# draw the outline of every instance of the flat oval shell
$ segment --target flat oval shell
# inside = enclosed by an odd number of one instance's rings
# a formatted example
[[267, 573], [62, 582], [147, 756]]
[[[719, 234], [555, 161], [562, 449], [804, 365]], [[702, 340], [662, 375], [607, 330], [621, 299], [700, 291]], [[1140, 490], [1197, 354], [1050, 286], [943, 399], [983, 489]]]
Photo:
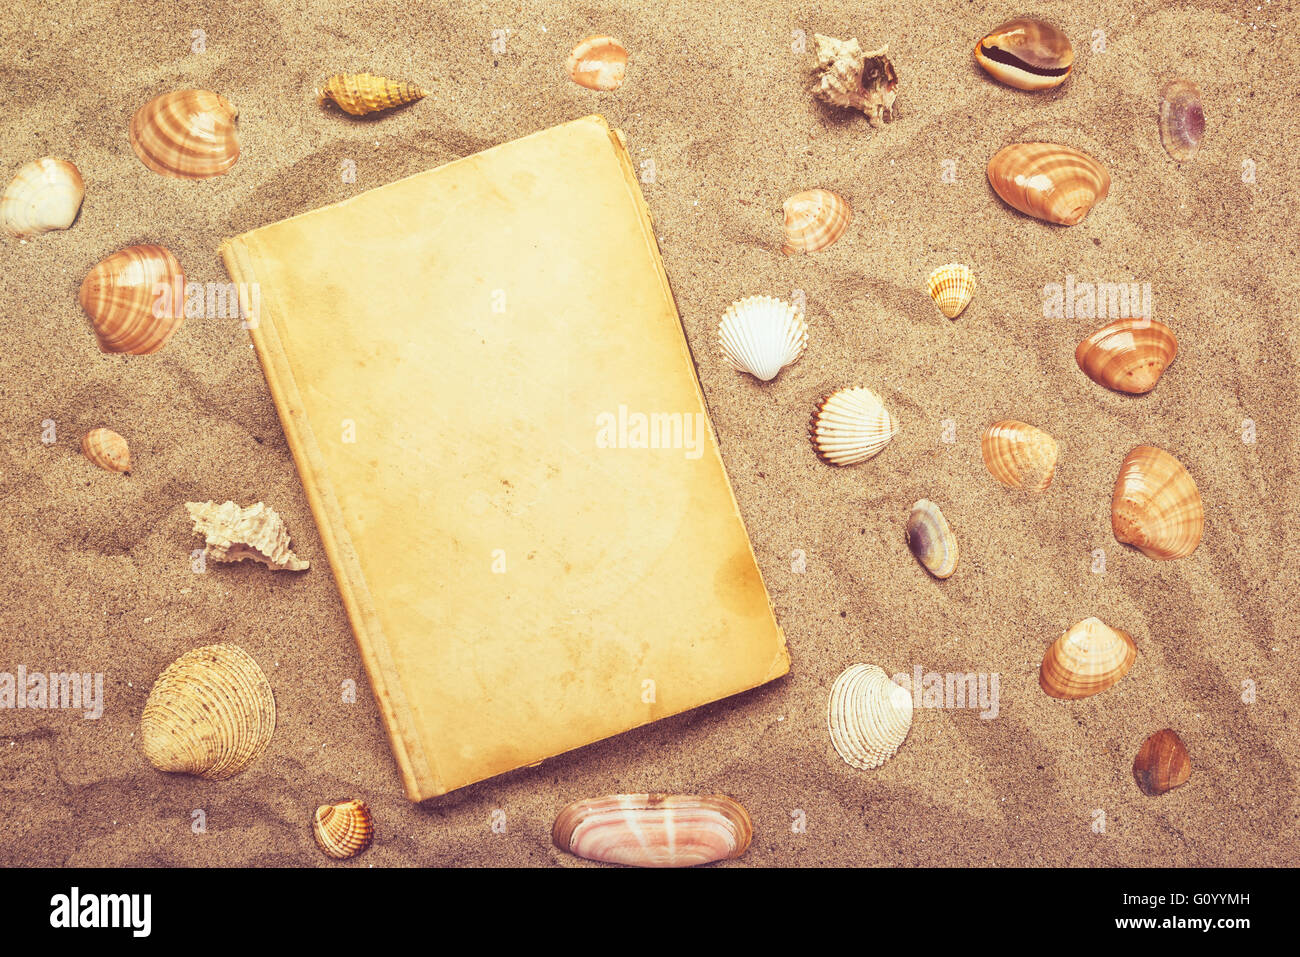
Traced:
[[1129, 671], [1137, 656], [1136, 646], [1129, 634], [1111, 628], [1096, 618], [1088, 618], [1071, 627], [1049, 647], [1040, 668], [1040, 688], [1050, 696], [1063, 699], [1078, 699], [1096, 694], [1114, 685]]
[[975, 279], [970, 268], [962, 264], [954, 263], [940, 266], [931, 273], [927, 281], [927, 290], [942, 313], [949, 319], [955, 319], [971, 301], [975, 287]]
[[913, 555], [935, 578], [946, 579], [952, 575], [957, 565], [959, 556], [957, 539], [943, 513], [935, 503], [922, 499], [915, 503], [909, 515], [906, 526], [906, 538], [909, 549]]
[[150, 354], [162, 348], [184, 322], [185, 278], [177, 259], [164, 247], [153, 245], [136, 245], [122, 249], [99, 262], [85, 277], [78, 292], [80, 305], [90, 318], [100, 349], [110, 353]]
[[1163, 90], [1159, 113], [1159, 126], [1162, 144], [1171, 157], [1180, 163], [1192, 160], [1197, 152], [1204, 134], [1205, 120], [1199, 87], [1190, 81], [1180, 77], [1171, 81]]
[[29, 238], [52, 230], [67, 229], [75, 220], [84, 196], [84, 182], [77, 167], [68, 161], [52, 157], [45, 157], [26, 164], [19, 169], [0, 197], [0, 221], [8, 233], [16, 238]]
[[237, 109], [224, 97], [209, 90], [186, 89], [160, 95], [139, 108], [132, 117], [129, 131], [132, 148], [147, 168], [166, 176], [185, 179], [204, 179], [224, 174], [236, 163], [240, 150], [236, 126]]
[[988, 163], [987, 175], [992, 188], [1004, 201], [1022, 213], [1053, 223], [1070, 226], [1080, 223], [1094, 206], [1107, 197], [1111, 182], [1108, 172], [1094, 158], [1083, 152], [1060, 144], [1030, 142], [1012, 144], [998, 151]]
[[782, 250], [787, 256], [798, 252], [814, 252], [827, 248], [841, 237], [852, 220], [853, 211], [846, 199], [831, 191], [818, 188], [799, 192], [789, 197], [783, 204], [784, 227], [786, 240]]
[[348, 114], [359, 116], [390, 109], [422, 99], [427, 94], [415, 84], [395, 81], [368, 73], [355, 74], [337, 74], [328, 78], [316, 92], [318, 103], [331, 101]]
[[786, 366], [801, 358], [807, 344], [808, 328], [803, 316], [788, 302], [768, 296], [752, 296], [731, 304], [719, 324], [718, 334], [723, 358], [736, 369], [746, 372], [763, 381], [770, 381]]
[[1064, 33], [1050, 24], [1030, 18], [1018, 18], [1002, 24], [978, 41], [975, 48], [976, 61], [990, 74], [1002, 82], [1019, 89], [1034, 90], [1056, 87], [1066, 81], [1071, 71], [1074, 59], [1072, 45]]
[[862, 770], [876, 769], [897, 753], [906, 738], [912, 722], [913, 704], [911, 692], [894, 683], [879, 666], [864, 664], [855, 664], [844, 670], [833, 684], [828, 701], [827, 722], [832, 743], [840, 757], [850, 766]]
[[1164, 729], [1153, 734], [1145, 740], [1135, 758], [1133, 769], [1135, 779], [1140, 789], [1149, 796], [1159, 796], [1183, 784], [1189, 779], [1191, 768], [1190, 756], [1181, 738], [1171, 729]]
[[878, 394], [865, 387], [854, 387], [837, 391], [823, 399], [814, 411], [809, 426], [810, 440], [819, 458], [830, 465], [845, 466], [868, 460], [880, 452], [898, 431], [898, 425]]
[[125, 438], [110, 429], [100, 427], [90, 431], [82, 438], [81, 449], [86, 458], [104, 470], [119, 472], [129, 472], [131, 467], [129, 448]]
[[1046, 432], [1025, 423], [1014, 420], [1003, 420], [990, 425], [981, 436], [981, 450], [984, 462], [991, 475], [1002, 485], [1037, 493], [1045, 491], [1052, 482], [1059, 451], [1056, 441]]
[[1204, 511], [1199, 491], [1191, 475], [1173, 455], [1157, 447], [1137, 446], [1123, 459], [1112, 497], [1112, 528], [1116, 540], [1136, 547], [1154, 560], [1170, 560], [1190, 556], [1198, 546], [1203, 533]]
[[739, 857], [749, 846], [753, 828], [748, 814], [739, 803], [723, 795], [620, 794], [581, 800], [568, 805], [557, 817], [552, 830], [553, 842], [559, 849], [590, 860], [642, 867], [686, 867]]
[[1096, 331], [1077, 346], [1075, 356], [1079, 368], [1093, 381], [1105, 387], [1132, 394], [1142, 394], [1151, 390], [1177, 354], [1178, 342], [1171, 329], [1166, 325], [1155, 320], [1126, 318], [1117, 320]]
[[336, 804], [320, 806], [313, 817], [313, 835], [319, 848], [329, 857], [340, 860], [351, 858], [368, 848], [373, 838], [373, 819], [370, 809], [364, 801], [354, 799]]
[[576, 45], [567, 59], [566, 70], [573, 81], [584, 88], [600, 91], [614, 91], [623, 84], [629, 52], [618, 40], [607, 36], [586, 37]]

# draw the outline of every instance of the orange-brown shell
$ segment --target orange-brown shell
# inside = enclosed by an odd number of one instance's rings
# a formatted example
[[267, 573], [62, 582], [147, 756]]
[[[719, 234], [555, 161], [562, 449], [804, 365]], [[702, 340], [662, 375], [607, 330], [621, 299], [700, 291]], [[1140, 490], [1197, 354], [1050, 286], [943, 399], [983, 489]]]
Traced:
[[998, 151], [988, 163], [987, 174], [991, 187], [1005, 202], [1025, 214], [1054, 223], [1071, 226], [1083, 220], [1093, 206], [1105, 199], [1109, 191], [1111, 179], [1104, 167], [1089, 155], [1073, 148], [1051, 143], [1030, 142], [1012, 144]]
[[1077, 365], [1091, 380], [1107, 388], [1134, 394], [1146, 393], [1154, 387], [1165, 369], [1175, 358], [1178, 348], [1177, 338], [1168, 326], [1153, 319], [1124, 318], [1110, 323], [1079, 343], [1075, 353]]
[[1001, 24], [976, 43], [974, 52], [976, 60], [990, 75], [1011, 86], [1025, 90], [1038, 90], [1057, 86], [1065, 82], [1071, 72], [1074, 59], [1072, 45], [1064, 33], [1050, 24], [1030, 18], [1019, 18]]
[[799, 192], [789, 197], [783, 204], [784, 226], [786, 240], [782, 250], [787, 256], [799, 251], [812, 252], [826, 248], [839, 239], [852, 221], [853, 211], [846, 199], [828, 190], [818, 188]]
[[629, 52], [618, 40], [607, 36], [591, 36], [580, 41], [571, 52], [566, 62], [566, 70], [573, 81], [586, 88], [601, 91], [610, 91], [618, 89], [623, 84]]
[[1170, 560], [1192, 555], [1201, 540], [1204, 523], [1204, 509], [1196, 483], [1180, 462], [1168, 452], [1152, 446], [1137, 446], [1124, 458], [1112, 496], [1112, 529], [1117, 540], [1136, 547], [1154, 560]]
[[1158, 796], [1183, 784], [1189, 779], [1191, 768], [1190, 756], [1182, 740], [1172, 729], [1164, 729], [1153, 734], [1145, 740], [1135, 758], [1133, 769], [1135, 779], [1140, 789], [1149, 796]]
[[744, 807], [725, 795], [619, 794], [577, 801], [564, 808], [554, 821], [552, 840], [559, 849], [594, 861], [646, 867], [685, 867], [738, 857], [746, 851], [752, 837], [752, 823]]
[[1001, 420], [990, 425], [981, 436], [981, 450], [984, 462], [991, 475], [1002, 485], [1034, 492], [1044, 492], [1051, 485], [1058, 456], [1058, 444], [1049, 434], [1035, 427], [1016, 420]]
[[93, 267], [81, 284], [79, 295], [80, 304], [89, 317], [102, 352], [148, 354], [160, 350], [183, 322], [185, 279], [179, 263], [167, 249], [154, 245], [138, 245], [124, 248], [106, 258]]
[[372, 842], [374, 830], [372, 813], [364, 801], [354, 799], [336, 804], [319, 806], [313, 818], [313, 835], [319, 848], [329, 857], [340, 860], [350, 858], [364, 851]]
[[131, 467], [129, 447], [125, 439], [117, 433], [107, 428], [100, 427], [91, 430], [82, 438], [81, 449], [86, 458], [102, 469], [119, 472], [129, 472]]
[[160, 95], [139, 108], [132, 117], [129, 130], [131, 144], [136, 154], [149, 169], [166, 176], [184, 179], [204, 179], [224, 174], [236, 163], [240, 152], [236, 125], [237, 109], [222, 95], [203, 89], [186, 89]]
[[1114, 685], [1129, 671], [1137, 656], [1136, 645], [1127, 633], [1111, 628], [1096, 618], [1088, 618], [1074, 625], [1051, 645], [1045, 655], [1040, 668], [1040, 688], [1050, 696], [1063, 699], [1077, 699], [1094, 695]]
[[368, 73], [355, 74], [337, 74], [328, 78], [316, 92], [318, 104], [330, 100], [347, 113], [360, 116], [389, 109], [419, 100], [427, 94], [415, 84], [395, 81]]

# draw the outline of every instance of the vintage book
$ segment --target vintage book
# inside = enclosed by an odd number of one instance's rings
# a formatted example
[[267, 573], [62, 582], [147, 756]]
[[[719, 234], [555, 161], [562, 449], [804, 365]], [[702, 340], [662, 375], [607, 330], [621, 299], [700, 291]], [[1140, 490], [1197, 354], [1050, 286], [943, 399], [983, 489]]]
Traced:
[[425, 799], [768, 682], [788, 671], [788, 656], [726, 476], [632, 162], [617, 132], [592, 115], [225, 241], [221, 254], [249, 312], [252, 337], [313, 512], [411, 800]]

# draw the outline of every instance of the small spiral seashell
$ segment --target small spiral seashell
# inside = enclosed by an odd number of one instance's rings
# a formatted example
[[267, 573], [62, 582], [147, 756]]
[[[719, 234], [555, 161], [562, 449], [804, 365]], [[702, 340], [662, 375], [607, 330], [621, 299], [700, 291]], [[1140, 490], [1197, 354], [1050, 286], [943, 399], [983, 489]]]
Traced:
[[770, 381], [786, 366], [798, 360], [806, 349], [808, 334], [807, 323], [794, 307], [785, 301], [768, 296], [751, 296], [732, 304], [724, 314], [719, 324], [718, 334], [723, 358], [736, 369], [746, 372], [763, 381]]
[[738, 857], [746, 852], [752, 837], [752, 823], [743, 805], [724, 795], [618, 794], [576, 801], [563, 809], [554, 822], [551, 839], [559, 849], [589, 860], [643, 867], [689, 867]]
[[1137, 655], [1136, 645], [1127, 633], [1113, 629], [1094, 617], [1079, 622], [1069, 629], [1048, 648], [1040, 668], [1040, 688], [1050, 696], [1063, 699], [1078, 699], [1096, 694], [1116, 684], [1132, 667]]
[[818, 457], [828, 464], [842, 466], [860, 463], [877, 455], [900, 429], [879, 395], [866, 387], [854, 387], [840, 390], [824, 398], [815, 409], [809, 425], [810, 439]]
[[224, 174], [236, 163], [240, 152], [236, 126], [237, 110], [225, 97], [207, 90], [186, 89], [160, 95], [139, 108], [132, 117], [129, 130], [131, 145], [137, 156], [150, 170], [169, 177], [185, 179], [204, 179]]
[[118, 433], [103, 427], [90, 430], [82, 439], [81, 449], [86, 458], [99, 467], [108, 471], [129, 472], [131, 467], [129, 448], [125, 439]]
[[1091, 209], [1108, 195], [1111, 179], [1104, 167], [1088, 154], [1070, 147], [1049, 143], [1016, 143], [999, 150], [988, 163], [987, 174], [991, 186], [1001, 199], [1022, 213], [1056, 224], [1072, 226], [1082, 221]]
[[896, 754], [910, 730], [913, 714], [912, 693], [893, 682], [880, 666], [856, 663], [843, 671], [834, 682], [828, 699], [827, 722], [832, 743], [840, 757], [849, 765], [862, 771], [879, 767]]
[[1135, 546], [1147, 556], [1158, 561], [1171, 560], [1191, 555], [1199, 545], [1204, 528], [1204, 509], [1196, 483], [1181, 463], [1170, 453], [1152, 446], [1137, 446], [1123, 459], [1112, 497], [1112, 530], [1117, 541]]
[[1073, 63], [1073, 49], [1068, 37], [1056, 27], [1036, 19], [1018, 18], [1002, 24], [978, 41], [975, 48], [975, 59], [990, 75], [1011, 86], [1025, 90], [1036, 90], [1054, 87], [1064, 83], [1071, 71]]
[[179, 263], [167, 249], [153, 244], [125, 247], [101, 261], [87, 274], [79, 290], [80, 305], [89, 317], [101, 350], [113, 353], [148, 354], [160, 350], [180, 327], [184, 319], [185, 279]]
[[626, 48], [616, 39], [606, 36], [591, 36], [582, 40], [574, 47], [566, 61], [566, 69], [573, 82], [588, 89], [603, 91], [617, 90], [623, 83], [629, 56]]
[[1183, 78], [1177, 78], [1168, 83], [1163, 90], [1159, 113], [1159, 127], [1162, 144], [1171, 157], [1180, 162], [1187, 162], [1193, 159], [1198, 150], [1204, 134], [1205, 120], [1200, 91], [1196, 84]]
[[1096, 331], [1077, 346], [1075, 356], [1079, 368], [1093, 381], [1105, 387], [1132, 394], [1146, 393], [1155, 387], [1163, 372], [1174, 359], [1179, 347], [1172, 329], [1157, 320], [1126, 318], [1115, 321]]
[[946, 579], [952, 575], [958, 563], [959, 554], [957, 538], [939, 507], [929, 500], [923, 499], [915, 503], [909, 515], [906, 525], [906, 538], [909, 549], [913, 555], [935, 578]]
[[846, 200], [831, 191], [819, 188], [795, 193], [783, 203], [784, 226], [786, 241], [781, 250], [787, 255], [792, 255], [796, 252], [814, 252], [827, 248], [841, 237], [851, 222], [853, 215], [852, 208]]
[[0, 222], [8, 233], [16, 238], [23, 239], [50, 231], [69, 228], [75, 220], [84, 196], [84, 182], [77, 167], [68, 161], [51, 157], [46, 157], [28, 163], [21, 167], [6, 187], [0, 200]]
[[1003, 420], [994, 423], [986, 429], [981, 438], [981, 451], [984, 462], [991, 475], [1002, 485], [1036, 493], [1045, 491], [1051, 485], [1058, 456], [1058, 444], [1049, 434], [1025, 423], [1014, 420]]
[[337, 74], [328, 78], [320, 89], [315, 90], [318, 104], [322, 104], [327, 100], [334, 102], [338, 107], [349, 114], [358, 116], [390, 109], [422, 99], [427, 93], [412, 83], [394, 81], [367, 73], [354, 74]]
[[371, 812], [365, 802], [355, 799], [335, 804], [320, 805], [313, 818], [313, 835], [319, 848], [329, 857], [340, 860], [351, 858], [368, 848], [373, 838], [373, 821]]
[[1158, 796], [1184, 784], [1190, 778], [1191, 764], [1187, 748], [1176, 732], [1171, 729], [1164, 729], [1154, 733], [1146, 739], [1135, 756], [1133, 774], [1140, 789], [1149, 796]]
[[938, 267], [930, 275], [927, 282], [927, 291], [945, 317], [955, 319], [966, 307], [972, 299], [975, 286], [974, 276], [970, 268], [961, 264], [953, 263]]

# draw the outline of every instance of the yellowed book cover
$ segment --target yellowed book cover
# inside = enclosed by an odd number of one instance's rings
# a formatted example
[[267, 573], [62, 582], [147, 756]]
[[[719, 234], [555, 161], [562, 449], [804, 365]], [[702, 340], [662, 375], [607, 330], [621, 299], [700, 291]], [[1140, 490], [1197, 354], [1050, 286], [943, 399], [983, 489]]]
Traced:
[[788, 671], [788, 656], [726, 476], [635, 172], [618, 134], [592, 115], [226, 241], [221, 253], [251, 312], [252, 337], [313, 511], [411, 799], [425, 799], [768, 682]]

